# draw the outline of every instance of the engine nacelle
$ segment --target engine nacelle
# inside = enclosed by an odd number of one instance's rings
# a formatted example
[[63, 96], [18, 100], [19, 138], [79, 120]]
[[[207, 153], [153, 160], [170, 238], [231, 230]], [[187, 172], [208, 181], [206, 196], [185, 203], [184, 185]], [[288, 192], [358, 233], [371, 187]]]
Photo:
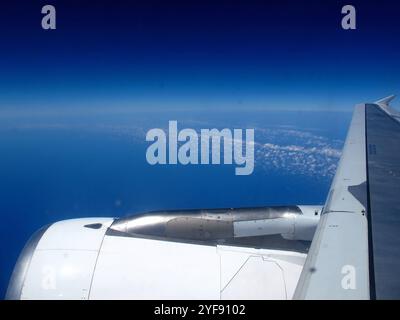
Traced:
[[161, 212], [126, 217], [121, 219], [107, 218], [96, 218], [65, 220], [42, 228], [34, 234], [23, 249], [14, 269], [5, 299], [221, 299], [289, 299], [293, 293], [304, 262], [309, 243], [304, 245], [302, 240], [311, 240], [321, 212], [321, 206], [292, 206], [288, 207], [277, 207]]

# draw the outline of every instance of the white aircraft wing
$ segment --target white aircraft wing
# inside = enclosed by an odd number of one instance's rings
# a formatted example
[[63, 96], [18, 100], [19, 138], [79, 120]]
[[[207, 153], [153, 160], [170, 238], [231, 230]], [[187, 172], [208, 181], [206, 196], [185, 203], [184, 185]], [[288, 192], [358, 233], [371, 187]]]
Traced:
[[397, 274], [400, 269], [400, 196], [400, 126], [398, 113], [389, 107], [389, 103], [395, 96], [391, 96], [371, 104], [361, 104], [356, 106], [340, 162], [325, 205], [294, 295], [294, 299], [391, 299], [400, 297], [400, 279]]

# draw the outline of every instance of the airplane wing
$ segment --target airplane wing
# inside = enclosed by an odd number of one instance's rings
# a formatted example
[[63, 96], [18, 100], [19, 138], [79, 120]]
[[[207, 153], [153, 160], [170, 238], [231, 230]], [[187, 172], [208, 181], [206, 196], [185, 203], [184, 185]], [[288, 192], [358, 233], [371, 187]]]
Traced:
[[395, 96], [390, 96], [371, 104], [361, 104], [356, 106], [340, 162], [325, 205], [294, 295], [294, 299], [389, 299], [400, 298], [400, 279], [397, 274], [400, 269], [400, 153], [400, 118], [398, 113], [389, 107], [389, 103]]

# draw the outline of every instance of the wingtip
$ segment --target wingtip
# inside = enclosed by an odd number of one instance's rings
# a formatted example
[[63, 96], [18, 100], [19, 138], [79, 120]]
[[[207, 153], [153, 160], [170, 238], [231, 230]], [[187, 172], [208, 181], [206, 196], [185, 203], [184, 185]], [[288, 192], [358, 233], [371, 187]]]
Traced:
[[391, 95], [389, 96], [388, 96], [375, 102], [377, 104], [382, 105], [388, 107], [390, 103], [396, 96], [397, 95]]

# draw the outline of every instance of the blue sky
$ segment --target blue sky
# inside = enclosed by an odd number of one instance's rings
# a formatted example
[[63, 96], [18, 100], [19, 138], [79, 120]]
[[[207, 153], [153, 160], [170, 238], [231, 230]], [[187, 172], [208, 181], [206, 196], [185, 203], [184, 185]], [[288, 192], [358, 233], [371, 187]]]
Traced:
[[372, 1], [352, 2], [357, 10], [357, 30], [346, 31], [340, 28], [341, 7], [348, 2], [339, 1], [304, 1], [255, 1], [251, 2], [215, 1], [150, 2], [105, 1], [81, 3], [77, 1], [51, 1], [57, 10], [57, 31], [43, 31], [40, 26], [42, 1], [17, 1], [1, 5], [0, 36], [2, 46], [0, 64], [0, 100], [2, 109], [32, 108], [36, 109], [106, 108], [111, 109], [123, 107], [141, 109], [241, 109], [245, 108], [304, 109], [351, 109], [355, 103], [374, 100], [398, 91], [400, 84], [400, 59], [398, 59], [400, 26], [398, 22], [400, 7], [393, 1]]

